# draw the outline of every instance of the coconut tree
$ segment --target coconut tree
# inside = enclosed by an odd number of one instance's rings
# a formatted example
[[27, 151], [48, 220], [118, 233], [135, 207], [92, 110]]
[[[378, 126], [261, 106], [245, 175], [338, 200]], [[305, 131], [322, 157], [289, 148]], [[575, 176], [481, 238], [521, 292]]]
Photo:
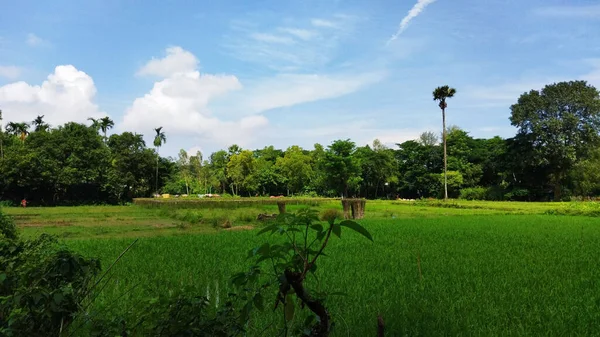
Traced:
[[2, 110], [0, 110], [0, 158], [4, 158], [3, 153], [3, 140], [4, 132], [2, 120], [3, 120], [2, 115]]
[[451, 88], [447, 85], [436, 88], [433, 92], [433, 100], [439, 102], [439, 106], [442, 111], [443, 127], [443, 138], [444, 160], [444, 199], [446, 202], [448, 198], [447, 179], [447, 147], [446, 134], [447, 136], [446, 127], [446, 117], [445, 110], [447, 107], [446, 99], [453, 97], [456, 93], [456, 89]]
[[87, 119], [92, 122], [92, 123], [91, 127], [96, 128], [94, 129], [99, 130], [100, 128], [100, 120], [99, 120], [91, 117]]
[[162, 132], [163, 127], [159, 127], [154, 129], [156, 133], [155, 136], [154, 141], [153, 143], [156, 148], [157, 157], [156, 168], [155, 189], [156, 193], [158, 193], [158, 181], [159, 159], [159, 150], [162, 145], [166, 143], [166, 136], [164, 132]]
[[108, 130], [113, 128], [114, 126], [114, 122], [107, 116], [102, 118], [98, 121], [97, 122], [102, 133], [103, 131], [105, 143], [107, 140], [107, 132]]
[[25, 139], [29, 133], [28, 128], [29, 130], [29, 124], [24, 122], [19, 123], [11, 122], [9, 124], [8, 122], [6, 129], [8, 133], [11, 133], [16, 136], [21, 140], [22, 144], [24, 144]]
[[39, 115], [32, 121], [31, 125], [34, 126], [34, 131], [36, 132], [47, 131], [49, 127], [49, 125], [48, 124], [44, 122], [43, 117], [44, 119], [44, 115]]

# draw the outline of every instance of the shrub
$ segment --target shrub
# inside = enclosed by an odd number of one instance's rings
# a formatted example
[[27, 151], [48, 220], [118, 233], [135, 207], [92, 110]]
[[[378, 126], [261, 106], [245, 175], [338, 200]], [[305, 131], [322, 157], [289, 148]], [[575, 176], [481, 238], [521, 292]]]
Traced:
[[507, 193], [505, 193], [504, 198], [505, 200], [514, 201], [525, 201], [528, 199], [529, 195], [529, 190], [525, 189], [515, 188], [513, 189]]
[[4, 215], [0, 210], [0, 233], [7, 239], [13, 240], [17, 239], [18, 235], [16, 226], [13, 220], [13, 219], [8, 216]]
[[488, 195], [488, 189], [483, 187], [474, 187], [472, 188], [464, 188], [460, 190], [460, 194], [459, 197], [460, 199], [471, 200], [487, 200]]
[[22, 240], [18, 236], [11, 218], [0, 214], [0, 229], [3, 236], [0, 241], [0, 336], [58, 336], [62, 330], [67, 328], [81, 308], [81, 304], [90, 291], [91, 282], [100, 270], [99, 260], [87, 259], [70, 251], [59, 243], [54, 237], [43, 235], [34, 240]]
[[339, 210], [335, 209], [328, 209], [321, 212], [320, 217], [319, 217], [321, 221], [325, 221], [330, 222], [337, 220], [343, 219], [343, 215]]

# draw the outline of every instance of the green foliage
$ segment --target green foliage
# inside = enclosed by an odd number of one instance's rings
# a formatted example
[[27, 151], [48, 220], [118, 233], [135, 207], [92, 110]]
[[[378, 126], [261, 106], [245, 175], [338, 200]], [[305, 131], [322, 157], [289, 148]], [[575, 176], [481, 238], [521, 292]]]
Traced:
[[285, 213], [278, 216], [275, 224], [263, 228], [258, 234], [277, 234], [285, 240], [277, 240], [275, 244], [265, 243], [249, 251], [248, 258], [254, 259], [254, 264], [245, 272], [238, 273], [232, 277], [232, 283], [239, 289], [245, 289], [246, 293], [243, 297], [247, 301], [242, 310], [242, 319], [247, 318], [253, 308], [263, 311], [264, 292], [273, 286], [277, 286], [275, 308], [279, 307], [284, 317], [282, 331], [286, 334], [295, 318], [303, 309], [312, 312], [308, 317], [317, 317], [315, 324], [312, 319], [305, 320], [303, 325], [294, 328], [307, 336], [328, 336], [332, 328], [333, 323], [329, 312], [325, 306], [326, 292], [310, 291], [305, 282], [310, 275], [318, 280], [315, 273], [318, 268], [317, 263], [327, 247], [332, 233], [341, 239], [342, 228], [348, 228], [373, 241], [371, 234], [358, 223], [346, 220], [336, 224], [337, 214], [333, 212], [328, 212], [326, 218], [327, 226], [318, 223], [317, 211], [305, 209], [295, 214]]
[[18, 235], [17, 228], [12, 218], [4, 214], [0, 208], [0, 235], [1, 233], [0, 239], [5, 239], [14, 240], [18, 238]]
[[349, 140], [338, 140], [333, 142], [328, 148], [324, 156], [324, 160], [320, 162], [328, 187], [336, 192], [336, 196], [341, 195], [348, 197], [350, 185], [352, 181], [356, 182], [360, 179], [360, 166], [354, 154], [356, 150], [355, 143]]
[[101, 268], [98, 260], [84, 258], [61, 245], [52, 237], [43, 235], [34, 240], [22, 240], [18, 238], [11, 220], [0, 214], [0, 229], [2, 233], [0, 240], [0, 336], [57, 336], [68, 328], [79, 311], [84, 300], [90, 293], [92, 281]]
[[488, 200], [488, 189], [484, 187], [476, 187], [472, 188], [464, 188], [460, 190], [460, 194], [459, 197], [460, 199], [471, 200]]
[[522, 94], [517, 103], [511, 106], [511, 124], [519, 128], [518, 137], [526, 140], [524, 150], [529, 156], [519, 156], [532, 166], [547, 166], [550, 181], [553, 187], [555, 200], [560, 200], [563, 185], [571, 168], [597, 146], [599, 140], [600, 126], [600, 94], [597, 89], [589, 85], [584, 81], [572, 81], [552, 84], [544, 87], [541, 91], [533, 90], [528, 93]]

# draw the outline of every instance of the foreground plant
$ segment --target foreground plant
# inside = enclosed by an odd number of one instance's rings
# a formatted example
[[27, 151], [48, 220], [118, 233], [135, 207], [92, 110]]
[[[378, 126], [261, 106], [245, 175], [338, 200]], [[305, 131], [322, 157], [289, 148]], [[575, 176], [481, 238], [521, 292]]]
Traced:
[[81, 303], [88, 294], [91, 283], [101, 268], [98, 260], [85, 258], [70, 251], [51, 236], [43, 235], [33, 240], [21, 239], [11, 218], [4, 216], [0, 211], [0, 336], [58, 336], [64, 333], [72, 322], [76, 314], [81, 308]]
[[[328, 336], [332, 329], [333, 323], [329, 312], [325, 305], [327, 294], [309, 290], [305, 282], [310, 275], [316, 277], [317, 263], [320, 257], [324, 256], [324, 252], [330, 241], [332, 234], [341, 239], [342, 228], [350, 229], [373, 241], [371, 234], [363, 227], [355, 222], [347, 220], [335, 223], [341, 217], [339, 211], [331, 210], [324, 213], [321, 218], [327, 222], [326, 228], [319, 222], [316, 211], [306, 209], [294, 214], [285, 213], [278, 216], [276, 223], [265, 228], [258, 233], [259, 235], [267, 233], [280, 235], [286, 241], [276, 244], [266, 243], [250, 251], [247, 257], [255, 259], [253, 264], [247, 272], [236, 274], [231, 280], [238, 288], [248, 291], [244, 298], [248, 301], [242, 310], [241, 319], [247, 321], [251, 310], [256, 308], [262, 311], [264, 307], [264, 291], [274, 285], [278, 285], [274, 310], [281, 310], [283, 318], [283, 335], [287, 336], [290, 332], [290, 323], [296, 315], [297, 307], [295, 302], [299, 303], [300, 309], [308, 308], [311, 313], [304, 322], [303, 326], [296, 331], [299, 335], [308, 336]], [[259, 289], [253, 293], [249, 289]], [[261, 269], [266, 263], [266, 269]]]

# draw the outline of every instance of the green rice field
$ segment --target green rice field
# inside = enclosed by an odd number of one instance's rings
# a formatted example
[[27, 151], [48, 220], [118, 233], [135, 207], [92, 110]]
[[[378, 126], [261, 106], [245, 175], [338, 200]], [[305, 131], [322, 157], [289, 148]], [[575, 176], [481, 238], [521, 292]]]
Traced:
[[[312, 285], [328, 292], [345, 292], [347, 296], [332, 296], [326, 300], [336, 325], [334, 336], [376, 336], [376, 317], [381, 314], [386, 324], [386, 336], [414, 336], [465, 335], [469, 336], [600, 335], [600, 230], [599, 205], [591, 203], [541, 203], [438, 201], [407, 202], [391, 201], [368, 201], [365, 219], [358, 221], [373, 234], [374, 243], [352, 232], [343, 232], [341, 238], [333, 240], [317, 271], [320, 281]], [[209, 296], [215, 307], [222, 303], [230, 288], [228, 278], [249, 265], [245, 259], [248, 250], [268, 240], [277, 241], [279, 237], [257, 236], [258, 228], [265, 225], [255, 219], [259, 213], [277, 213], [277, 205], [264, 205], [206, 209], [132, 206], [30, 208], [4, 208], [4, 212], [13, 216], [26, 237], [45, 232], [60, 236], [69, 247], [87, 256], [100, 258], [104, 267], [109, 266], [125, 248], [138, 238], [137, 242], [111, 271], [108, 283], [90, 309], [108, 317], [123, 316], [134, 313], [139, 298], [172, 291], [186, 291]], [[277, 330], [269, 326], [280, 319], [268, 304], [265, 312], [252, 314], [248, 336], [277, 336]], [[341, 208], [338, 200], [319, 204], [316, 209]], [[304, 206], [290, 204], [287, 210], [292, 212]], [[232, 226], [227, 229], [222, 228], [225, 221]]]

